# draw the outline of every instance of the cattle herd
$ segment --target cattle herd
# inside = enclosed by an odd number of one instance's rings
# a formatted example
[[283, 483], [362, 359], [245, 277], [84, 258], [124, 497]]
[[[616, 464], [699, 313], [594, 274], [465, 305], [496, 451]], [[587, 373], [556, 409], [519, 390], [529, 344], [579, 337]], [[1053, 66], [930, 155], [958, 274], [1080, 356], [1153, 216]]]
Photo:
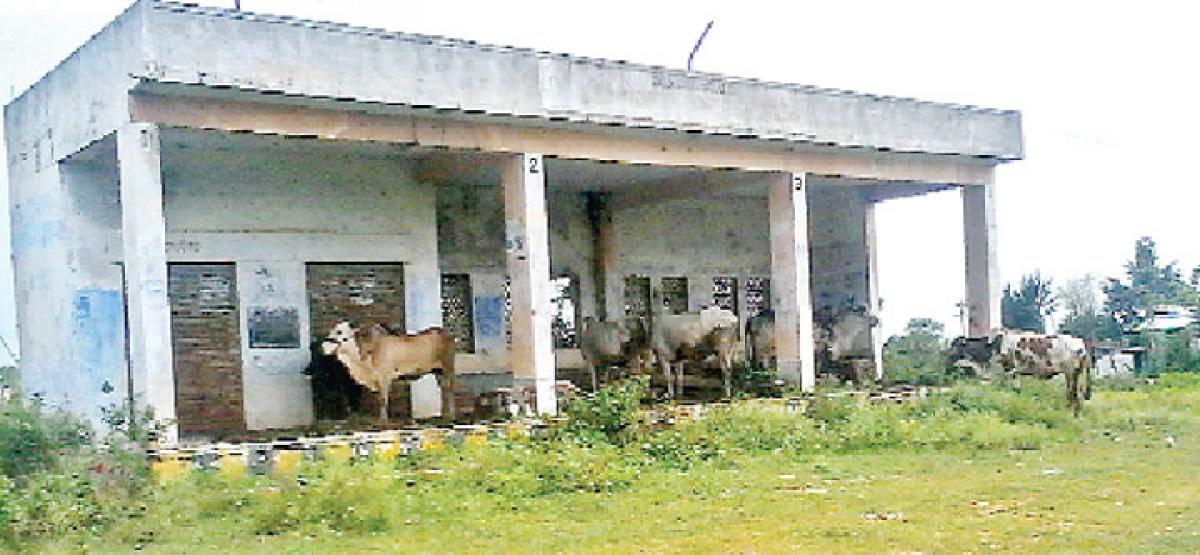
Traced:
[[[775, 368], [774, 313], [768, 310], [749, 318], [743, 327], [734, 312], [716, 306], [685, 313], [668, 313], [657, 295], [653, 295], [649, 317], [610, 322], [584, 317], [578, 343], [594, 389], [618, 375], [640, 374], [658, 377], [662, 392], [671, 399], [683, 396], [684, 378], [689, 370], [714, 366], [720, 369], [723, 393], [727, 398], [733, 394], [733, 377], [736, 366], [746, 364], [760, 368]], [[358, 385], [381, 397], [379, 418], [385, 422], [388, 416], [388, 394], [395, 379], [414, 379], [433, 372], [441, 376], [444, 416], [455, 416], [454, 339], [441, 328], [431, 328], [415, 334], [393, 333], [377, 323], [358, 328], [341, 321], [321, 342], [320, 353], [335, 358]], [[956, 338], [949, 349], [949, 365], [983, 377], [999, 372], [1045, 377], [1064, 375], [1071, 408], [1078, 415], [1083, 398], [1090, 398], [1090, 358], [1082, 340], [1067, 336], [1050, 336], [1001, 330], [983, 338]], [[864, 307], [849, 305], [837, 310], [828, 306], [814, 314], [816, 358], [819, 368], [841, 379], [854, 381], [861, 386], [880, 380], [875, 370], [872, 330], [878, 322]]]

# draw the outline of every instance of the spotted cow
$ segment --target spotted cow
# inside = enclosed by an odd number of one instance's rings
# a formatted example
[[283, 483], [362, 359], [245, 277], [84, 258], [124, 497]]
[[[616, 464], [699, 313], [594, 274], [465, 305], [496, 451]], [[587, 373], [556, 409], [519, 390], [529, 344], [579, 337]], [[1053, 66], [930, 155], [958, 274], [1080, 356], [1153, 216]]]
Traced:
[[1060, 374], [1064, 375], [1067, 387], [1067, 398], [1074, 414], [1079, 415], [1083, 399], [1090, 399], [1090, 386], [1091, 358], [1082, 338], [1064, 335], [1044, 335], [1012, 330], [1001, 330], [985, 338], [959, 338], [951, 345], [955, 366], [974, 369], [979, 373], [985, 373], [987, 368], [996, 365], [1005, 372], [1020, 375], [1029, 375], [1050, 378]]

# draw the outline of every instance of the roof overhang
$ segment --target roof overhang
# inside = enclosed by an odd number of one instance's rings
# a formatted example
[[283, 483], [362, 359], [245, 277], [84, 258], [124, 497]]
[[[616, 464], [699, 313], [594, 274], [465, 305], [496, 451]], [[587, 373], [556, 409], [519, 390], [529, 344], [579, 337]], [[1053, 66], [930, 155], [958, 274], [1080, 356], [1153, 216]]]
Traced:
[[535, 119], [599, 127], [624, 127], [892, 152], [977, 157], [1003, 161], [1023, 158], [1020, 113], [701, 73], [352, 26], [159, 1], [145, 0], [145, 69], [134, 76], [149, 81], [236, 88], [283, 95], [521, 119]]

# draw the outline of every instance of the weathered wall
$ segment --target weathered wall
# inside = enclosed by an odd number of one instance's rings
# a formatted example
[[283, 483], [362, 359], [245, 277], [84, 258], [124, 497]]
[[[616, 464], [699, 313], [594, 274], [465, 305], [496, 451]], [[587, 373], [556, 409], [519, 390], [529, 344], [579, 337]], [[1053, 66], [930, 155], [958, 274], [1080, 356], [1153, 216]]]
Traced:
[[123, 291], [121, 218], [116, 174], [110, 158], [101, 153], [100, 159], [89, 162], [68, 162], [60, 165], [64, 188], [68, 200], [67, 235], [72, 238], [68, 246], [68, 266], [73, 278], [70, 357], [74, 360], [75, 379], [65, 382], [73, 407], [92, 419], [94, 425], [101, 428], [99, 407], [116, 407], [121, 405], [128, 391], [125, 325], [125, 307]]
[[836, 184], [815, 184], [810, 187], [809, 200], [809, 221], [811, 286], [814, 308], [818, 310], [825, 306], [836, 308], [845, 304], [868, 305], [867, 253], [864, 242], [865, 214], [861, 188]]
[[[898, 151], [966, 154], [1018, 158], [1022, 155], [1020, 115], [1016, 112], [988, 110], [711, 75], [421, 36], [205, 8], [155, 3], [149, 14], [152, 66], [149, 77], [188, 83], [226, 84], [245, 88], [397, 104], [550, 117], [583, 122], [635, 123], [640, 127], [680, 128], [801, 140], [834, 145], [870, 147]], [[435, 72], [439, 79], [425, 78]]]
[[51, 404], [65, 404], [99, 424], [98, 404], [118, 403], [125, 390], [124, 318], [119, 265], [121, 248], [119, 234], [113, 243], [112, 221], [115, 198], [115, 178], [74, 162], [59, 165], [62, 160], [107, 135], [128, 119], [127, 92], [134, 82], [130, 75], [143, 70], [141, 48], [142, 8], [134, 7], [112, 22], [37, 83], [3, 109], [8, 170], [16, 310], [22, 357], [22, 383], [26, 392], [43, 395]]
[[[474, 302], [474, 326], [477, 352], [470, 354], [459, 354], [456, 360], [457, 368], [466, 373], [506, 373], [507, 348], [504, 318], [505, 307], [504, 284], [506, 273], [504, 243], [505, 231], [502, 199], [499, 184], [443, 182], [438, 187], [438, 245], [439, 261], [442, 273], [464, 273], [470, 275]], [[584, 197], [578, 192], [557, 191], [549, 193], [547, 201], [550, 234], [551, 272], [571, 274], [577, 279], [581, 316], [593, 314], [593, 281], [590, 268], [591, 252], [591, 232], [587, 219]], [[556, 353], [557, 364], [562, 367], [580, 366], [581, 359], [577, 349], [558, 349]]]
[[308, 379], [302, 372], [308, 363], [311, 338], [328, 330], [310, 330], [305, 285], [305, 262], [405, 262], [406, 323], [411, 332], [440, 323], [440, 303], [433, 187], [415, 180], [407, 161], [326, 150], [297, 151], [291, 142], [279, 148], [250, 144], [225, 137], [199, 154], [188, 142], [164, 139], [164, 180], [169, 258], [173, 261], [232, 261], [237, 262], [242, 330], [248, 330], [248, 313], [254, 307], [296, 309], [302, 337], [298, 348], [251, 348], [246, 331], [242, 339], [247, 427], [256, 429], [305, 424], [312, 419]]
[[10, 176], [12, 202], [14, 277], [23, 362], [22, 385], [26, 392], [39, 395], [52, 405], [77, 411], [98, 428], [102, 427], [100, 407], [119, 406], [127, 394], [124, 309], [122, 292], [120, 216], [112, 152], [97, 144], [100, 160], [77, 159], [45, 166], [34, 172], [34, 164], [17, 164]]
[[658, 288], [662, 277], [687, 277], [689, 288], [689, 310], [697, 310], [713, 303], [711, 278], [719, 276], [742, 278], [770, 276], [770, 250], [766, 198], [755, 196], [729, 196], [715, 197], [699, 194], [694, 198], [659, 201], [613, 208], [613, 266], [608, 269], [606, 280], [607, 315], [610, 320], [618, 322], [622, 315], [623, 277], [633, 274], [651, 277], [652, 286]]
[[[105, 27], [24, 93], [4, 108], [5, 135], [11, 172], [14, 165], [31, 165], [39, 169], [48, 167], [112, 132], [129, 119], [127, 92], [137, 81], [131, 76], [145, 71], [143, 44], [144, 5], [135, 5]], [[10, 176], [14, 191], [23, 185], [15, 176]]]

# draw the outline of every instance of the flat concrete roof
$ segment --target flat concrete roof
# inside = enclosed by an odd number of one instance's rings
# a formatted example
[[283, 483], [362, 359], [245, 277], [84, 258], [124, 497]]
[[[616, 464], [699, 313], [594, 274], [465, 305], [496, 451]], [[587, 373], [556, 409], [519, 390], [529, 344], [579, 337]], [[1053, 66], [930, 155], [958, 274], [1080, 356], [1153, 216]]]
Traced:
[[[296, 96], [439, 110], [526, 120], [532, 118], [570, 124], [734, 136], [739, 138], [799, 142], [825, 147], [968, 156], [1006, 161], [1024, 157], [1020, 113], [696, 72], [423, 35], [154, 0], [140, 0], [71, 57], [76, 58], [94, 42], [131, 48], [123, 61], [102, 69], [126, 80], [127, 91], [140, 82], [178, 83]], [[30, 90], [65, 81], [79, 87], [78, 79], [54, 79], [55, 73], [76, 69], [69, 58]], [[24, 102], [28, 92], [12, 104]]]

